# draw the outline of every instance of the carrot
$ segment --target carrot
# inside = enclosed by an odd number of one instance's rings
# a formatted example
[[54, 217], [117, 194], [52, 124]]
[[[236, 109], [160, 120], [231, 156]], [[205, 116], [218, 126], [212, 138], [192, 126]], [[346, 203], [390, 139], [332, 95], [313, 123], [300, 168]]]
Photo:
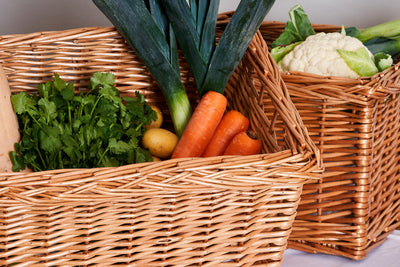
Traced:
[[240, 132], [248, 130], [249, 125], [249, 121], [243, 114], [238, 111], [234, 110], [230, 110], [226, 112], [214, 133], [214, 134], [210, 142], [206, 148], [202, 156], [205, 157], [214, 156], [218, 156], [223, 154], [226, 148], [234, 136]]
[[225, 112], [227, 101], [226, 97], [222, 94], [214, 91], [208, 91], [200, 100], [198, 105], [194, 111], [179, 141], [175, 148], [171, 158], [194, 157], [200, 157], [210, 141]]
[[262, 145], [260, 140], [256, 136], [255, 132], [249, 132], [243, 131], [234, 136], [232, 140], [224, 152], [224, 155], [251, 155], [260, 153]]

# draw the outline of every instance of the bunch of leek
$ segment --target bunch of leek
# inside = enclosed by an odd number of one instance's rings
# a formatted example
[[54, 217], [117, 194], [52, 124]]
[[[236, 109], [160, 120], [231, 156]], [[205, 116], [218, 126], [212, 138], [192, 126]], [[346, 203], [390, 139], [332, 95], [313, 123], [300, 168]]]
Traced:
[[194, 77], [198, 90], [200, 96], [204, 95], [207, 91], [211, 90], [223, 93], [225, 87], [230, 77], [236, 68], [243, 56], [254, 35], [274, 3], [274, 0], [241, 0], [231, 19], [227, 25], [217, 45], [215, 45], [215, 33], [219, 4], [219, 0], [172, 0], [160, 0], [166, 12], [177, 35], [177, 39]]

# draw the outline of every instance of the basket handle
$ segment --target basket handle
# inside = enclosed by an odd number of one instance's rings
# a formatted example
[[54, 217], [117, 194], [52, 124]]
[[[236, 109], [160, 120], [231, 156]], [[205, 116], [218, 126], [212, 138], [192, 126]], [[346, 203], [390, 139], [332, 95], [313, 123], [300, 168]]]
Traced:
[[[291, 99], [287, 88], [281, 76], [278, 66], [270, 54], [268, 48], [268, 46], [260, 31], [257, 31], [254, 37], [254, 41], [250, 43], [246, 57], [249, 60], [253, 62], [254, 69], [260, 80], [261, 84], [260, 103], [262, 103], [262, 99], [266, 92], [269, 95], [288, 130], [300, 145], [300, 149], [312, 152], [315, 156], [319, 167], [322, 167], [322, 160], [319, 150], [310, 137], [297, 109]], [[278, 86], [271, 86], [273, 85], [280, 85]]]

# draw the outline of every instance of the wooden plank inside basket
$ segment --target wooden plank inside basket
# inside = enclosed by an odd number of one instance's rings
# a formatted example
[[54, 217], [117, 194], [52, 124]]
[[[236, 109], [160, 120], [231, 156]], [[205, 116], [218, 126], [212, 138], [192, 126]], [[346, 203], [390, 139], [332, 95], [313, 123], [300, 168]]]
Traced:
[[[251, 127], [259, 133], [263, 142], [263, 154], [243, 157], [231, 156], [179, 159], [109, 168], [55, 170], [33, 173], [0, 173], [0, 266], [50, 265], [97, 265], [111, 266], [116, 264], [157, 265], [211, 265], [230, 264], [235, 266], [259, 264], [279, 267], [297, 209], [303, 184], [321, 176], [322, 169], [320, 156], [290, 98], [281, 77], [268, 52], [268, 48], [259, 32], [253, 40], [245, 56], [232, 77], [226, 89], [230, 107], [244, 112], [251, 119]], [[123, 94], [138, 90], [143, 93], [148, 101], [158, 105], [168, 114], [161, 92], [149, 73], [113, 27], [96, 27], [0, 37], [0, 63], [4, 66], [12, 91], [35, 91], [38, 84], [50, 79], [56, 71], [63, 79], [74, 82], [78, 90], [84, 90], [92, 74], [97, 71], [107, 71], [115, 73], [117, 86]], [[183, 80], [193, 104], [198, 100], [191, 76], [183, 59], [181, 59]], [[269, 118], [264, 112], [263, 100], [266, 96], [272, 99], [276, 110]], [[276, 132], [275, 122], [280, 118], [286, 125]]]

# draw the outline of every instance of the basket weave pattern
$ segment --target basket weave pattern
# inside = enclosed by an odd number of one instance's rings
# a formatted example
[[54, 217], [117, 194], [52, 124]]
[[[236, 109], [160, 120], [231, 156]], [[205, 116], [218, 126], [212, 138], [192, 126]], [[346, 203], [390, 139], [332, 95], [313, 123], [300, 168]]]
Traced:
[[[356, 260], [364, 258], [370, 250], [382, 243], [389, 233], [400, 226], [400, 143], [400, 65], [398, 64], [370, 78], [351, 79], [336, 77], [325, 77], [304, 73], [293, 72], [282, 74], [292, 100], [296, 107], [313, 140], [320, 150], [325, 169], [322, 179], [304, 186], [298, 211], [289, 242], [290, 247], [314, 253], [318, 252], [344, 256]], [[264, 22], [259, 30], [269, 45], [284, 30], [285, 22]], [[340, 27], [329, 25], [314, 25], [315, 30], [327, 32], [339, 31]], [[264, 102], [267, 114], [271, 112], [272, 103], [267, 98]]]
[[[264, 154], [243, 157], [231, 156], [179, 159], [109, 168], [56, 170], [33, 173], [0, 173], [0, 266], [105, 266], [124, 265], [147, 266], [251, 266], [279, 266], [282, 258], [296, 213], [303, 184], [321, 176], [321, 161], [318, 152], [289, 97], [280, 75], [268, 52], [268, 48], [259, 32], [226, 88], [230, 108], [240, 110], [250, 119], [252, 128], [261, 136]], [[151, 76], [113, 27], [101, 27], [5, 36], [0, 37], [0, 62], [7, 74], [12, 91], [35, 91], [38, 84], [52, 78], [55, 71], [66, 81], [73, 81], [78, 91], [86, 87], [94, 71], [112, 71], [116, 77], [116, 85], [122, 93], [131, 94], [135, 89], [143, 93], [148, 101], [160, 107], [165, 115], [167, 127], [171, 125], [163, 95]], [[183, 59], [181, 76], [193, 104], [197, 101], [196, 89]], [[263, 98], [269, 98], [276, 105], [270, 118], [263, 112]], [[274, 132], [276, 119], [283, 121], [284, 141], [278, 141]]]

